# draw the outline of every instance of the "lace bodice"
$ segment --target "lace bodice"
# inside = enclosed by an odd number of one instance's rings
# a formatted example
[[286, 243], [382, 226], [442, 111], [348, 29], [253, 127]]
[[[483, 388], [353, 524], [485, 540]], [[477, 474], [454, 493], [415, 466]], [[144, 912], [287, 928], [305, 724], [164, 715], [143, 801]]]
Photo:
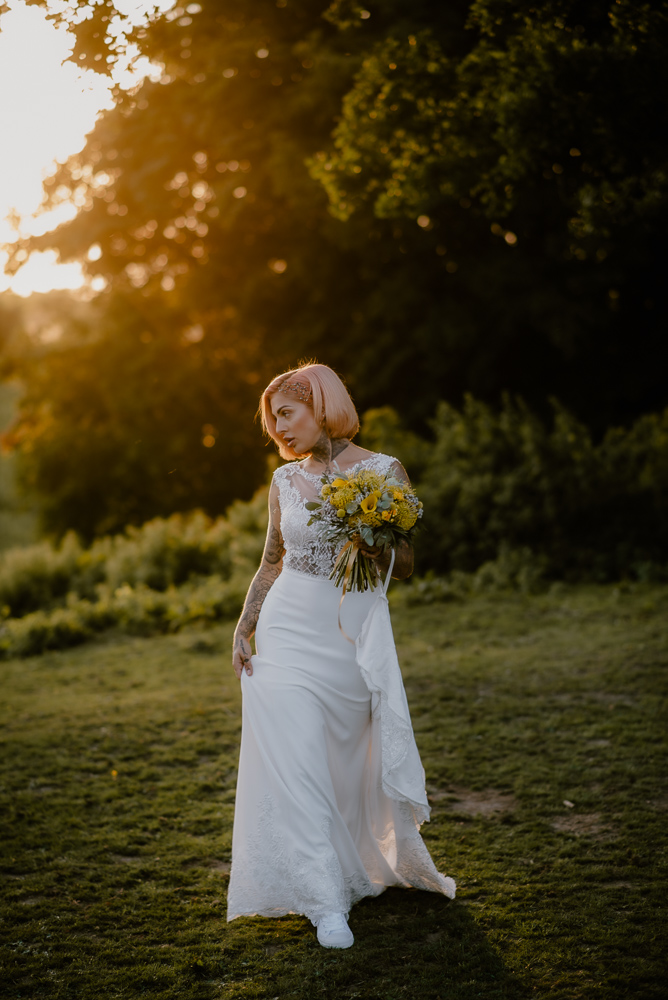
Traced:
[[[274, 474], [273, 480], [278, 489], [281, 528], [285, 549], [283, 567], [313, 576], [328, 578], [333, 568], [338, 549], [321, 540], [317, 525], [308, 526], [309, 514], [305, 507], [305, 502], [320, 498], [321, 477], [304, 469], [301, 462], [291, 462], [277, 469]], [[397, 460], [393, 457], [382, 453], [376, 453], [349, 469], [344, 470], [344, 474], [360, 467], [384, 474], [388, 473]]]

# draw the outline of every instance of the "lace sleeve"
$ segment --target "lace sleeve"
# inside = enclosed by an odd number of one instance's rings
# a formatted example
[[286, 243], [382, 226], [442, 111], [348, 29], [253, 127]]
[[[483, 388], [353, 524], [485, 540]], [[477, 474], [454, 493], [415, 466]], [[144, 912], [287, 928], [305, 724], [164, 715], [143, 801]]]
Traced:
[[288, 505], [299, 501], [299, 491], [293, 486], [292, 479], [295, 472], [296, 463], [288, 463], [279, 467], [274, 471], [272, 479], [272, 486], [276, 486], [276, 501], [278, 508], [278, 513], [281, 514]]
[[403, 465], [395, 458], [387, 456], [390, 458], [390, 469], [397, 478], [402, 480], [409, 486], [411, 486], [411, 481]]

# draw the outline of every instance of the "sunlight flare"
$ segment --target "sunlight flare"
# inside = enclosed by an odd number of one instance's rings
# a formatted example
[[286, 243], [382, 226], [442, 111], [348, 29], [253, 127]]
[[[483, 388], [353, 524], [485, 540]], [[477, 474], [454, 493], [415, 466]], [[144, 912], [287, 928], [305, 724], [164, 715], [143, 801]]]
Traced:
[[[113, 107], [111, 88], [115, 83], [127, 88], [135, 86], [147, 75], [158, 77], [160, 69], [144, 58], [137, 59], [137, 49], [130, 46], [114, 70], [112, 78], [83, 69], [68, 61], [74, 42], [72, 33], [48, 20], [47, 13], [63, 11], [68, 5], [52, 1], [47, 9], [26, 4], [25, 0], [8, 0], [5, 12], [0, 17], [0, 92], [4, 95], [0, 107], [0, 246], [13, 243], [21, 236], [38, 235], [73, 217], [77, 207], [69, 201], [48, 212], [41, 211], [44, 178], [54, 171], [56, 165], [81, 150], [101, 111]], [[10, 289], [20, 295], [56, 288], [79, 288], [86, 282], [79, 263], [58, 264], [55, 253], [32, 255], [14, 278], [0, 273], [0, 291]], [[133, 23], [140, 23], [156, 6], [165, 11], [174, 1], [158, 3], [128, 1], [115, 6]], [[121, 18], [114, 18], [118, 23], [113, 30], [121, 31]], [[7, 255], [3, 252], [0, 261], [4, 267]]]

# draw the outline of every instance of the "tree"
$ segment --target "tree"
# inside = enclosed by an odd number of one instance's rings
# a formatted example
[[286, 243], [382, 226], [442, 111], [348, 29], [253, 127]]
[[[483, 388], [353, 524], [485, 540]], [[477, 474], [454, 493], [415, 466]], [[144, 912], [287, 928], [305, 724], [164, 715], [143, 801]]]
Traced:
[[241, 346], [232, 357], [217, 358], [200, 350], [199, 328], [185, 329], [174, 313], [137, 299], [114, 292], [95, 305], [88, 321], [96, 336], [67, 338], [37, 358], [33, 352], [14, 359], [13, 370], [25, 384], [19, 419], [12, 431], [5, 435], [6, 443], [20, 449], [19, 475], [23, 487], [41, 497], [42, 527], [56, 536], [73, 527], [84, 539], [122, 529], [128, 523], [139, 524], [154, 516], [200, 507], [213, 514], [224, 510], [234, 498], [248, 496], [266, 474], [261, 441], [250, 421], [240, 421], [239, 415], [253, 412], [258, 390], [249, 380], [248, 357]]
[[[215, 515], [236, 490], [247, 497], [265, 472], [257, 460], [260, 432], [251, 423], [259, 389], [277, 371], [312, 355], [344, 372], [360, 409], [393, 403], [413, 430], [424, 430], [439, 398], [458, 404], [466, 392], [492, 403], [508, 388], [548, 414], [547, 396], [557, 395], [596, 432], [666, 402], [662, 370], [666, 305], [661, 262], [665, 209], [665, 3], [596, 2], [583, 10], [571, 0], [551, 0], [533, 8], [514, 0], [356, 4], [313, 0], [203, 0], [155, 17], [128, 37], [161, 71], [132, 92], [116, 91], [116, 106], [100, 118], [84, 149], [48, 180], [48, 201], [72, 195], [82, 207], [78, 216], [55, 231], [16, 245], [15, 267], [22, 251], [55, 247], [63, 259], [84, 259], [89, 272], [108, 283], [78, 344], [68, 340], [67, 365], [80, 373], [81, 396], [93, 396], [99, 371], [109, 372], [109, 387], [128, 383], [127, 401], [155, 460], [128, 459], [131, 420], [114, 416], [128, 430], [110, 433], [113, 405], [96, 409], [96, 430], [81, 438], [68, 490], [53, 491], [49, 454], [69, 455], [75, 407], [51, 375], [64, 357], [22, 366], [27, 395], [14, 438], [21, 448], [28, 482], [49, 493], [51, 525], [76, 524], [84, 508], [93, 510], [87, 531], [98, 531], [120, 519], [200, 505]], [[78, 6], [74, 59], [99, 68], [118, 55], [112, 0]], [[238, 427], [237, 477], [211, 483], [193, 469], [210, 458], [202, 449], [205, 427]], [[169, 398], [188, 414], [189, 433], [168, 438], [158, 413], [171, 410]], [[145, 498], [130, 511], [114, 500], [116, 481]], [[42, 412], [54, 415], [48, 449], [35, 446]], [[179, 491], [162, 478], [174, 467], [190, 470]], [[78, 489], [76, 468], [91, 470]], [[161, 377], [148, 379], [148, 356]], [[100, 440], [110, 449], [99, 463]]]
[[[154, 515], [201, 505], [210, 514], [220, 513], [234, 497], [249, 496], [266, 475], [259, 429], [253, 422], [259, 392], [269, 378], [312, 347], [311, 317], [328, 314], [322, 298], [333, 254], [348, 254], [329, 245], [322, 231], [337, 225], [328, 217], [323, 189], [309, 177], [298, 145], [320, 128], [319, 141], [331, 130], [338, 57], [325, 61], [309, 97], [298, 89], [313, 66], [308, 43], [312, 2], [286, 13], [269, 2], [255, 4], [255, 18], [241, 2], [210, 5], [190, 15], [178, 8], [137, 35], [147, 56], [163, 63], [161, 82], [146, 80], [135, 94], [117, 91], [117, 107], [100, 119], [85, 149], [54, 175], [46, 189], [51, 202], [72, 194], [83, 207], [78, 217], [51, 235], [17, 246], [16, 250], [56, 244], [62, 259], [85, 259], [90, 274], [104, 276], [108, 290], [96, 300], [85, 327], [48, 355], [17, 360], [12, 369], [27, 385], [19, 421], [8, 441], [21, 450], [22, 482], [44, 496], [45, 527], [58, 533], [71, 526], [88, 536]], [[103, 32], [114, 6], [102, 3], [79, 27], [75, 59], [94, 40], [86, 58], [109, 54]]]
[[[488, 398], [496, 376], [537, 403], [547, 387], [568, 402], [597, 430], [665, 402], [666, 308], [663, 251], [668, 202], [668, 111], [662, 96], [668, 88], [668, 4], [617, 0], [583, 5], [572, 0], [556, 0], [532, 6], [517, 0], [474, 0], [468, 14], [469, 47], [453, 54], [451, 41], [440, 25], [418, 24], [414, 33], [392, 32], [372, 45], [344, 101], [332, 148], [315, 157], [312, 170], [328, 190], [333, 213], [344, 220], [370, 211], [384, 219], [415, 219], [424, 230], [424, 240], [441, 257], [451, 289], [443, 299], [460, 303], [469, 328], [467, 387]], [[351, 30], [353, 4], [345, 2], [332, 10], [344, 30]], [[457, 318], [455, 324], [460, 337], [467, 327]], [[476, 372], [476, 358], [481, 358], [484, 373]]]

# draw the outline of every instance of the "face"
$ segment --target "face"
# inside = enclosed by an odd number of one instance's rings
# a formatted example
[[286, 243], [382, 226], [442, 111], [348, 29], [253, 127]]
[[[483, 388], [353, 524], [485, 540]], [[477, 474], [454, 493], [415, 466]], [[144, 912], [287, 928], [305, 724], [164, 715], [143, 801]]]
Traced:
[[276, 421], [276, 432], [290, 448], [298, 454], [304, 454], [310, 452], [322, 434], [322, 428], [317, 424], [312, 408], [295, 398], [294, 394], [277, 392], [273, 396], [271, 400], [271, 408]]

